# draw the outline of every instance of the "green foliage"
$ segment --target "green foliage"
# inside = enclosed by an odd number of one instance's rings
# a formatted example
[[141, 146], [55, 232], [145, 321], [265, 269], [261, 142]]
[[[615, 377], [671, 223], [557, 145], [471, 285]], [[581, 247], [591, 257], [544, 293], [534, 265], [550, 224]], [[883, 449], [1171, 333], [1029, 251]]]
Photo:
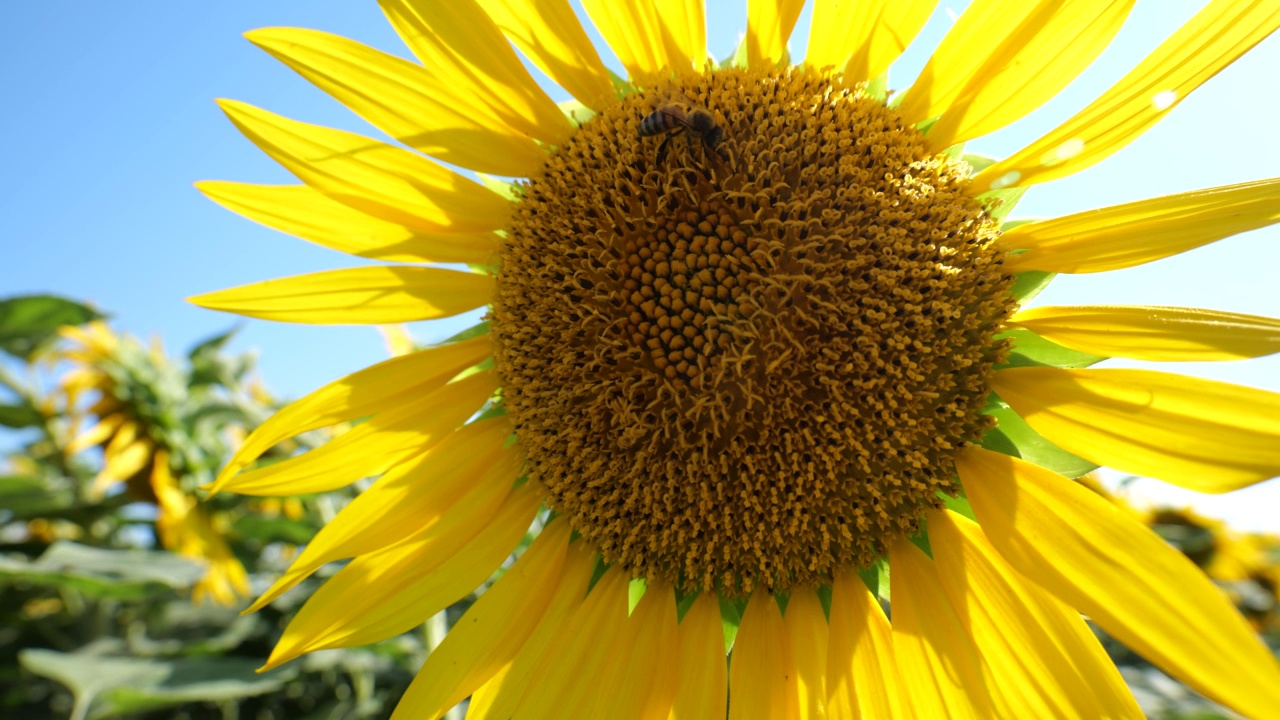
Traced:
[[1084, 368], [1098, 363], [1107, 358], [1070, 349], [1052, 342], [1025, 328], [1014, 328], [1003, 333], [1002, 336], [1012, 341], [1012, 350], [1000, 368], [1043, 366], [1066, 368]]
[[51, 295], [35, 295], [0, 300], [0, 350], [26, 361], [62, 327], [83, 324], [102, 317], [99, 313], [83, 304]]
[[596, 115], [596, 111], [586, 106], [580, 100], [572, 99], [558, 103], [558, 107], [563, 111], [575, 127], [580, 127]]
[[1083, 459], [1058, 447], [1035, 431], [1011, 408], [1006, 407], [989, 412], [998, 420], [1000, 431], [1017, 450], [1016, 456], [1069, 477], [1078, 477], [1099, 468], [1096, 464]]
[[45, 586], [60, 592], [73, 590], [88, 598], [140, 599], [189, 587], [203, 576], [204, 568], [200, 563], [163, 551], [140, 549], [96, 548], [58, 539], [35, 560], [0, 558], [0, 582]]
[[1045, 289], [1057, 274], [1041, 271], [1026, 271], [1015, 275], [1013, 285], [1010, 291], [1011, 295], [1018, 300], [1020, 305], [1024, 305]]
[[725, 641], [726, 654], [732, 650], [740, 624], [748, 602], [747, 598], [731, 598], [720, 597], [719, 602], [723, 629]]
[[18, 654], [22, 667], [33, 673], [56, 680], [69, 688], [74, 698], [72, 718], [105, 718], [198, 702], [216, 703], [237, 700], [279, 690], [298, 673], [296, 669], [284, 668], [265, 674], [257, 674], [255, 662], [234, 658], [186, 658], [167, 660], [141, 659], [85, 652], [67, 653], [31, 648]]
[[8, 405], [0, 405], [0, 425], [14, 429], [38, 426], [42, 419], [37, 409], [26, 403]]
[[[235, 329], [208, 338], [176, 358], [98, 325], [84, 328], [97, 342], [64, 338], [57, 331], [101, 317], [79, 303], [53, 298], [0, 299], [0, 346], [14, 358], [0, 364], [0, 429], [6, 427], [0, 469], [0, 718], [78, 718], [386, 718], [429, 648], [421, 633], [409, 633], [366, 648], [334, 651], [304, 658], [270, 673], [257, 674], [292, 612], [333, 570], [327, 567], [261, 612], [241, 617], [245, 596], [232, 606], [192, 601], [209, 569], [204, 557], [186, 557], [164, 547], [157, 523], [162, 518], [151, 467], [165, 457], [176, 485], [260, 588], [276, 577], [333, 513], [354, 496], [355, 488], [322, 496], [266, 501], [225, 493], [202, 503], [197, 488], [210, 480], [229, 456], [235, 438], [242, 437], [280, 406], [255, 380], [253, 357], [228, 353]], [[154, 454], [143, 469], [104, 488], [94, 488], [108, 439], [81, 453], [71, 443], [101, 419], [97, 412], [128, 420]], [[270, 450], [267, 460], [278, 460], [304, 450], [326, 435], [317, 430]], [[62, 387], [60, 373], [70, 370], [94, 378], [93, 386], [73, 397]], [[470, 598], [448, 610], [455, 621]], [[486, 325], [466, 333], [466, 337], [484, 334]]]

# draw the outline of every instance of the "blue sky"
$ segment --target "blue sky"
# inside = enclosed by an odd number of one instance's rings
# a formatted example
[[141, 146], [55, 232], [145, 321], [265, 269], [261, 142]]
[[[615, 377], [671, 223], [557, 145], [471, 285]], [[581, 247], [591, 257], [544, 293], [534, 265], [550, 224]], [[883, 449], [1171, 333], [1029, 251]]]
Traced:
[[[206, 201], [191, 185], [200, 178], [289, 183], [292, 178], [238, 135], [213, 102], [216, 97], [236, 98], [294, 118], [379, 136], [373, 129], [241, 37], [249, 28], [282, 25], [322, 28], [408, 57], [373, 0], [229, 0], [213, 3], [132, 0], [122, 3], [46, 0], [36, 3], [0, 3], [0, 26], [9, 30], [0, 51], [4, 98], [0, 132], [6, 140], [0, 183], [1, 295], [53, 292], [91, 301], [114, 314], [116, 327], [141, 335], [161, 334], [172, 352], [232, 325], [237, 319], [186, 305], [184, 296], [258, 280], [359, 264], [351, 259], [254, 225]], [[1014, 216], [1052, 216], [1164, 194], [1280, 175], [1280, 142], [1275, 131], [1280, 104], [1280, 38], [1274, 36], [1204, 86], [1135, 143], [1089, 171], [1032, 189]], [[1280, 228], [1267, 228], [1143, 267], [1108, 274], [1060, 277], [1037, 304], [1117, 303], [1197, 306], [1280, 317]], [[368, 327], [295, 326], [248, 320], [235, 347], [261, 351], [261, 369], [269, 388], [294, 397], [386, 356], [378, 335]], [[1078, 110], [1120, 77], [1205, 3], [1191, 0], [1141, 1], [1110, 49], [1064, 93], [1014, 126], [969, 144], [968, 150], [1000, 156], [1011, 154]], [[1205, 510], [1247, 525], [1280, 530], [1280, 522], [1263, 511], [1280, 503], [1280, 482], [1274, 481], [1225, 498], [1193, 498]], [[1173, 370], [1280, 391], [1280, 356], [1238, 363], [1181, 365]], [[891, 72], [891, 87], [905, 88], [965, 3], [942, 1], [922, 35]], [[745, 2], [708, 2], [709, 46], [718, 57], [730, 54], [745, 26]], [[474, 316], [413, 327], [419, 341], [438, 340], [475, 321]], [[805, 46], [809, 13], [806, 9], [790, 45], [799, 57]], [[1142, 482], [1137, 488], [1180, 503], [1185, 496]]]

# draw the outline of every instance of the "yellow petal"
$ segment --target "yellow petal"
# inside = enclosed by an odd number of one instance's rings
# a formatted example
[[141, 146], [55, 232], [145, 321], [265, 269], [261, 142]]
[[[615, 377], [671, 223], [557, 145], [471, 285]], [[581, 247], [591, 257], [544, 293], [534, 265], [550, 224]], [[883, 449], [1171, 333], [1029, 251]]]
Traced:
[[725, 656], [725, 641], [718, 599], [714, 593], [703, 593], [694, 602], [678, 625], [678, 653], [673, 659], [678, 668], [676, 695], [670, 715], [670, 720], [701, 720], [705, 718], [722, 718], [726, 716], [728, 690], [727, 667]]
[[367, 214], [424, 233], [489, 231], [504, 227], [511, 203], [501, 196], [416, 153], [352, 133], [294, 121], [236, 101], [219, 100], [222, 109], [247, 138], [309, 186], [332, 199]]
[[115, 435], [124, 422], [124, 416], [117, 414], [104, 417], [100, 416], [98, 421], [90, 428], [77, 435], [73, 441], [67, 445], [65, 451], [66, 455], [73, 455], [95, 446], [99, 445]]
[[291, 28], [266, 28], [247, 32], [246, 37], [388, 135], [421, 152], [467, 169], [507, 176], [532, 176], [546, 158], [546, 152], [521, 128], [513, 127], [496, 118], [480, 114], [473, 98], [441, 74], [351, 40], [315, 30]]
[[756, 720], [760, 718], [791, 720], [797, 717], [798, 703], [797, 684], [784, 620], [772, 594], [762, 588], [756, 588], [743, 615], [735, 642], [729, 670], [729, 720]]
[[511, 40], [529, 60], [559, 85], [588, 107], [600, 111], [618, 101], [607, 69], [567, 0], [478, 0], [480, 5], [507, 38]]
[[808, 47], [805, 63], [817, 69], [828, 67], [843, 71], [846, 82], [853, 83], [870, 80], [883, 74], [912, 41], [931, 15], [938, 0], [864, 0], [856, 3], [843, 0], [815, 0]]
[[664, 32], [672, 37], [681, 53], [671, 61], [688, 59], [696, 69], [700, 70], [711, 61], [707, 52], [706, 39], [705, 0], [654, 0], [654, 4], [664, 28]]
[[492, 351], [488, 337], [479, 338], [427, 349], [379, 363], [335, 381], [284, 407], [250, 434], [221, 472], [210, 490], [215, 492], [226, 486], [228, 480], [276, 444], [303, 432], [361, 418], [396, 407], [404, 397], [421, 397], [439, 388], [463, 370], [480, 362]]
[[971, 189], [979, 194], [989, 190], [1030, 185], [1061, 178], [1096, 164], [1137, 138], [1198, 87], [1266, 37], [1280, 25], [1280, 5], [1256, 0], [1214, 0], [1157, 48], [1145, 60], [1089, 106], [1046, 135], [1009, 158], [988, 167], [973, 179]]
[[[680, 72], [689, 70], [706, 62], [704, 31], [702, 41], [703, 54], [693, 57], [694, 30], [691, 25], [692, 17], [683, 13], [669, 20], [661, 14], [658, 3], [609, 0], [583, 0], [583, 6], [596, 28], [616, 54], [633, 80], [669, 71]], [[671, 0], [663, 0], [663, 9], [677, 6], [687, 9], [686, 0], [678, 3]]]
[[976, 0], [966, 8], [903, 99], [900, 108], [906, 120], [912, 124], [942, 114], [926, 135], [930, 146], [940, 150], [999, 129], [1025, 116], [1061, 91], [1100, 54], [1116, 35], [1136, 0]]
[[1188, 559], [1127, 513], [1081, 485], [1033, 464], [993, 452], [970, 447], [957, 457], [957, 469], [985, 535], [1009, 563], [1038, 585], [1086, 615], [1127, 646], [1208, 697], [1248, 717], [1273, 717], [1280, 704], [1280, 664], [1256, 637], [1219, 588], [1213, 585]]
[[394, 357], [406, 355], [415, 351], [416, 345], [412, 335], [405, 324], [389, 324], [377, 326], [378, 331], [389, 354]]
[[1067, 369], [1032, 367], [1005, 370], [996, 374], [992, 388], [1040, 434], [1067, 451], [1121, 471], [1152, 477], [1201, 492], [1223, 493], [1280, 475], [1280, 394], [1220, 382], [1152, 371], [1121, 369]]
[[473, 518], [468, 526], [458, 530], [472, 539], [452, 554], [438, 553], [431, 536], [413, 539], [377, 553], [357, 557], [315, 592], [286, 628], [263, 669], [271, 669], [302, 654], [320, 649], [373, 643], [409, 630], [478, 587], [501, 565], [526, 532], [541, 502], [536, 490], [528, 482], [512, 491], [497, 512], [485, 519]]
[[192, 600], [198, 604], [208, 597], [223, 605], [231, 605], [249, 592], [248, 576], [244, 568], [232, 553], [221, 533], [216, 530], [208, 515], [199, 507], [195, 498], [183, 491], [170, 471], [168, 452], [157, 450], [149, 481], [157, 504], [156, 532], [162, 545], [177, 554], [194, 559], [206, 565], [207, 569], [204, 575], [192, 588]]
[[191, 297], [188, 301], [205, 308], [275, 321], [320, 324], [378, 324], [434, 319], [455, 315], [488, 304], [493, 290], [493, 279], [486, 275], [427, 267], [373, 266], [320, 272], [274, 279]]
[[893, 646], [892, 630], [883, 610], [855, 572], [838, 570], [834, 579], [830, 613], [830, 635], [827, 670], [828, 715], [831, 720], [859, 720], [863, 718], [890, 718], [907, 717]]
[[142, 438], [126, 443], [117, 443], [116, 440], [126, 436], [122, 433], [116, 435], [104, 451], [104, 465], [94, 480], [90, 490], [91, 496], [98, 497], [110, 487], [118, 482], [124, 481], [145, 470], [153, 455], [155, 449], [150, 440]]
[[[472, 694], [467, 715], [478, 720], [511, 718], [514, 708], [532, 681], [534, 672], [549, 648], [558, 648], [575, 629], [571, 624], [582, 606], [597, 557], [580, 542], [570, 545], [562, 582], [540, 616], [524, 616], [522, 611], [515, 612], [523, 621], [520, 626], [511, 630], [511, 643], [496, 645], [490, 654], [486, 648], [472, 648], [460, 643], [471, 635], [461, 635], [456, 653], [464, 657], [483, 657], [475, 672], [467, 675], [467, 684], [486, 676], [490, 678]], [[440, 647], [444, 648], [458, 630], [454, 628]], [[463, 684], [450, 697], [465, 695]], [[418, 720], [422, 716], [413, 714], [402, 720]]]
[[1006, 249], [1026, 251], [1007, 257], [1006, 268], [1012, 272], [1035, 270], [1065, 273], [1092, 273], [1132, 267], [1178, 254], [1236, 234], [1263, 227], [1280, 221], [1280, 178], [1182, 193], [1085, 212], [1050, 220], [1020, 225], [1004, 233], [999, 241]]
[[[608, 648], [599, 672], [599, 680], [588, 694], [587, 712], [580, 717], [625, 720], [665, 720], [670, 712], [676, 687], [676, 678], [671, 659], [677, 647], [677, 617], [674, 592], [671, 586], [657, 581], [650, 583], [629, 617], [624, 616], [616, 621], [622, 626], [615, 642]], [[575, 717], [568, 714], [555, 717]]]
[[475, 423], [454, 432], [424, 454], [392, 468], [345, 507], [319, 531], [281, 577], [246, 611], [261, 609], [322, 566], [332, 561], [373, 553], [417, 535], [430, 534], [436, 554], [451, 554], [469, 538], [457, 530], [473, 517], [489, 517], [507, 495], [523, 461], [515, 445], [503, 448], [513, 431], [509, 422], [502, 418]]
[[546, 144], [561, 145], [567, 140], [573, 129], [568, 119], [537, 84], [494, 22], [474, 0], [380, 0], [381, 7], [406, 45], [442, 84], [455, 86], [458, 98], [468, 100], [468, 109], [500, 121], [514, 131], [523, 133]]
[[1004, 717], [1144, 718], [1117, 669], [1079, 614], [1061, 601], [1026, 581], [997, 553], [976, 523], [949, 511], [932, 511], [927, 516], [929, 536], [936, 567], [951, 606], [959, 608], [988, 670], [989, 687], [1000, 689], [992, 697]]
[[[585, 706], [593, 697], [599, 673], [614, 646], [620, 646], [628, 614], [628, 577], [616, 567], [607, 571], [591, 591], [566, 627], [564, 636], [547, 648], [543, 656], [538, 659], [537, 666], [523, 696], [510, 713], [496, 714], [492, 711], [481, 717], [495, 717], [528, 719], [592, 717], [585, 713]], [[520, 664], [523, 658], [517, 657], [516, 663]]]
[[934, 563], [904, 536], [890, 543], [890, 558], [894, 653], [899, 665], [903, 691], [910, 700], [916, 718], [965, 718], [984, 719], [993, 717], [990, 689], [986, 686], [980, 659], [966, 626], [947, 600]]
[[491, 232], [425, 234], [399, 224], [388, 222], [349, 208], [304, 185], [259, 185], [230, 182], [206, 181], [195, 184], [201, 192], [227, 209], [268, 227], [344, 253], [366, 258], [391, 262], [441, 262], [486, 264], [492, 262], [497, 252], [498, 236]]
[[565, 521], [553, 521], [543, 531], [521, 558], [471, 606], [428, 658], [398, 703], [392, 720], [435, 720], [472, 693], [512, 659], [556, 599], [565, 606], [570, 596], [575, 604], [585, 592], [591, 567], [578, 567], [576, 572], [566, 565], [570, 529]]
[[747, 30], [745, 40], [748, 64], [751, 68], [775, 66], [783, 60], [788, 50], [787, 44], [804, 4], [804, 0], [748, 0]]
[[825, 685], [828, 644], [828, 624], [820, 600], [814, 591], [800, 589], [791, 594], [783, 619], [789, 651], [795, 670], [797, 702], [795, 710], [795, 717], [805, 720], [825, 719], [827, 696]]
[[1119, 357], [1158, 361], [1217, 361], [1259, 357], [1280, 352], [1280, 320], [1257, 316], [1193, 308], [1141, 306], [1078, 306], [1074, 307], [1039, 307], [1020, 311], [1010, 321], [1067, 348], [1108, 357]]
[[321, 446], [293, 458], [261, 467], [230, 478], [215, 487], [246, 495], [291, 495], [329, 491], [349, 484], [361, 478], [379, 474], [412, 457], [428, 450], [449, 435], [480, 408], [496, 389], [497, 380], [492, 371], [483, 371], [451, 383], [420, 397], [403, 399], [396, 407], [381, 413]]

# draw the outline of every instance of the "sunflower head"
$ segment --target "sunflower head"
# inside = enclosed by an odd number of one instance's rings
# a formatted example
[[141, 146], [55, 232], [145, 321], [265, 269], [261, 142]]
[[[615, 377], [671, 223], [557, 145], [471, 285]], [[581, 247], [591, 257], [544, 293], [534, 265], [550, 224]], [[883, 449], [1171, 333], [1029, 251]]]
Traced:
[[[549, 502], [610, 561], [641, 577], [738, 594], [758, 585], [782, 590], [829, 581], [835, 567], [865, 567], [885, 553], [884, 538], [917, 533], [922, 512], [958, 492], [950, 457], [995, 424], [983, 414], [992, 368], [1004, 356], [1006, 341], [996, 337], [1014, 307], [993, 221], [969, 191], [967, 164], [929, 151], [922, 135], [884, 103], [817, 71], [799, 68], [763, 71], [729, 68], [655, 82], [592, 118], [524, 185], [504, 242], [492, 313], [493, 341], [506, 407], [529, 459], [529, 475], [547, 488]], [[712, 118], [723, 139], [710, 146], [686, 118], [700, 112]], [[657, 133], [638, 132], [664, 113], [680, 113]]]
[[[97, 447], [103, 454], [103, 465], [90, 490], [98, 498], [122, 483], [129, 497], [157, 507], [156, 532], [158, 543], [172, 551], [208, 564], [208, 570], [192, 589], [196, 601], [208, 598], [229, 606], [248, 593], [248, 575], [225, 540], [229, 522], [222, 514], [200, 507], [194, 487], [226, 448], [218, 433], [226, 426], [200, 419], [217, 397], [208, 394], [209, 379], [199, 380], [197, 371], [186, 372], [169, 361], [158, 342], [147, 348], [134, 337], [116, 335], [104, 322], [93, 322], [83, 328], [65, 328], [63, 334], [68, 342], [47, 359], [53, 362], [68, 362], [72, 367], [61, 379], [61, 389], [67, 407], [78, 420], [91, 415], [95, 421], [67, 446], [69, 455]], [[81, 409], [80, 397], [92, 393], [94, 399]], [[198, 365], [202, 352], [199, 347], [191, 356]]]

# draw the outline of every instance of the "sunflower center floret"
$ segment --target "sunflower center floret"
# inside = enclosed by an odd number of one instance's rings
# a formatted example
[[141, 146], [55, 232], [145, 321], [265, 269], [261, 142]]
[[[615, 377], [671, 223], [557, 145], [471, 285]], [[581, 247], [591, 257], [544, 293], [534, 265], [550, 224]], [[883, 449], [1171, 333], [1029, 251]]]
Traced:
[[[1001, 359], [1005, 343], [994, 338], [1012, 307], [993, 222], [967, 191], [968, 166], [928, 152], [921, 135], [884, 104], [811, 71], [724, 71], [656, 83], [588, 121], [525, 187], [504, 246], [491, 322], [507, 410], [528, 457], [530, 476], [546, 488], [547, 499], [604, 558], [640, 576], [733, 593], [820, 583], [837, 567], [863, 567], [883, 553], [885, 538], [917, 532], [921, 513], [956, 491], [952, 455], [990, 427], [983, 410], [992, 365]], [[643, 118], [669, 105], [706, 109], [725, 132], [717, 146], [675, 122], [663, 153], [664, 134], [640, 136]]]

